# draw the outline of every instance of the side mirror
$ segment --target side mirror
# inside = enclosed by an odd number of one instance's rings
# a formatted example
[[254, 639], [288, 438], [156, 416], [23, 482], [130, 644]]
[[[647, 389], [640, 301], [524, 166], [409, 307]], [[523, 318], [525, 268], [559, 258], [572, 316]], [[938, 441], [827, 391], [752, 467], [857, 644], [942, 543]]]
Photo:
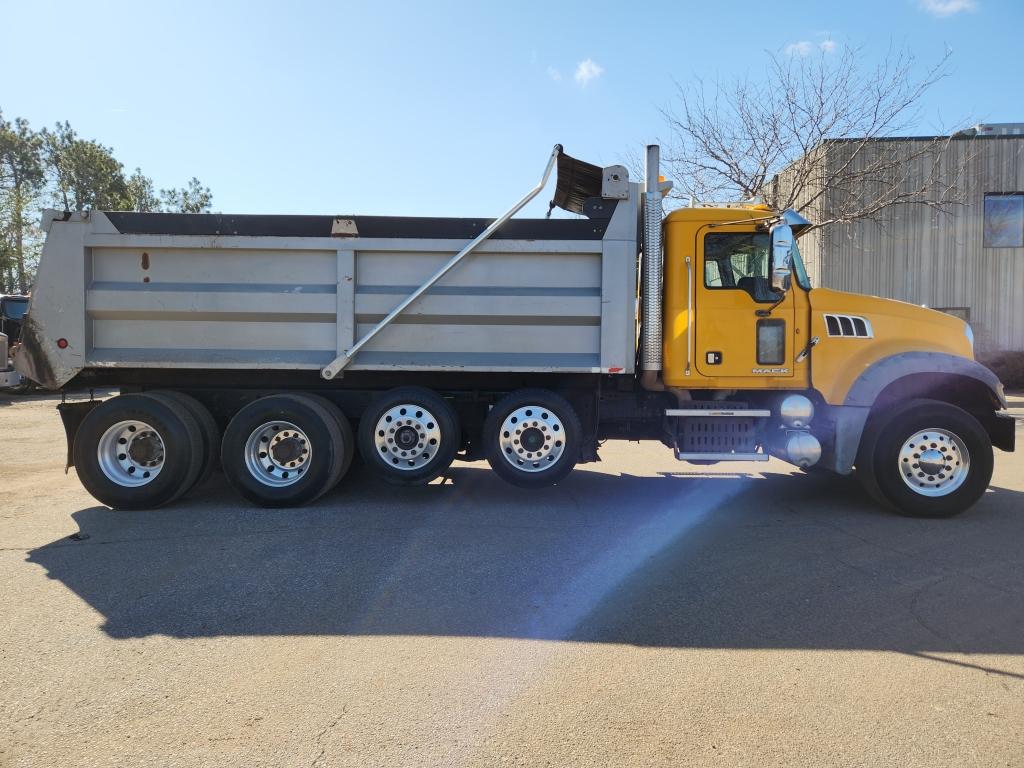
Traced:
[[772, 226], [770, 233], [770, 277], [772, 290], [778, 293], [786, 293], [790, 288], [792, 269], [792, 250], [794, 239], [793, 231], [790, 225], [781, 221]]

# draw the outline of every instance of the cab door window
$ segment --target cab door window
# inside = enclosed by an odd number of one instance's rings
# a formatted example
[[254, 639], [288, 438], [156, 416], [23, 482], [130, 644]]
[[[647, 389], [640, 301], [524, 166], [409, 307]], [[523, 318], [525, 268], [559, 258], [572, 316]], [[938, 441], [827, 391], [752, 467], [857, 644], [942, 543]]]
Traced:
[[745, 291], [755, 302], [774, 303], [780, 296], [771, 290], [769, 278], [769, 237], [767, 233], [737, 232], [708, 233], [704, 240], [704, 283], [706, 288], [714, 290], [734, 290]]

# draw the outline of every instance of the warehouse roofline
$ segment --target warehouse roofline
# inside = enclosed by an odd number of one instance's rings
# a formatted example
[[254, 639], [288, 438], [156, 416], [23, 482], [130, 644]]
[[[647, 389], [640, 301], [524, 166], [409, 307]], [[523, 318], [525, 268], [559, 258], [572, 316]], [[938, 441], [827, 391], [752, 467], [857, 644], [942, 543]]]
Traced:
[[958, 131], [952, 134], [905, 136], [893, 136], [869, 138], [865, 137], [858, 137], [827, 139], [817, 145], [832, 143], [863, 142], [922, 141], [933, 141], [943, 139], [1001, 139], [1024, 138], [1024, 122], [980, 124]]

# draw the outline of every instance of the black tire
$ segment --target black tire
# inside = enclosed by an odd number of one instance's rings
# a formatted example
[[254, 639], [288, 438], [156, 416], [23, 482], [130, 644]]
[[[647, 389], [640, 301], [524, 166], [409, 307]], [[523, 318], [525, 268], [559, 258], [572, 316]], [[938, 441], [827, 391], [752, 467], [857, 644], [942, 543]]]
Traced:
[[[540, 389], [523, 389], [510, 394], [497, 403], [490, 411], [484, 423], [483, 445], [489, 465], [504, 480], [519, 487], [538, 488], [555, 484], [566, 477], [578, 462], [582, 435], [581, 423], [575, 411], [566, 399], [548, 390]], [[518, 424], [528, 423], [521, 434], [502, 428], [515, 417]], [[523, 408], [533, 411], [535, 407], [540, 413], [523, 414], [523, 420], [514, 414]], [[535, 440], [540, 448], [536, 453], [525, 449], [532, 447]], [[516, 442], [521, 438], [529, 438], [531, 443]], [[551, 416], [558, 421], [552, 424]]]
[[[92, 496], [102, 503], [116, 509], [154, 509], [174, 501], [192, 487], [202, 468], [203, 439], [200, 427], [188, 411], [163, 400], [139, 394], [125, 394], [105, 401], [91, 410], [83, 420], [76, 435], [73, 450], [76, 470], [83, 485]], [[163, 462], [154, 478], [142, 485], [127, 487], [117, 482], [101, 466], [98, 454], [105, 434], [120, 422], [141, 422], [150, 426], [158, 435], [163, 447]], [[141, 473], [144, 477], [150, 470], [141, 467]]]
[[887, 422], [885, 415], [880, 413], [868, 419], [862, 434], [855, 462], [855, 476], [864, 491], [877, 505], [892, 509], [882, 493], [875, 474], [875, 463], [874, 459], [878, 439], [881, 429]]
[[[359, 427], [359, 443], [360, 453], [369, 469], [379, 477], [392, 484], [406, 486], [426, 484], [445, 472], [451, 464], [461, 443], [461, 428], [457, 414], [446, 400], [429, 389], [410, 386], [389, 390], [376, 399], [361, 416]], [[409, 439], [408, 449], [404, 451], [401, 440]], [[378, 440], [387, 442], [378, 446]]]
[[[878, 413], [871, 418], [865, 430], [857, 460], [857, 476], [869, 495], [900, 514], [915, 517], [951, 517], [969, 508], [983, 495], [989, 484], [993, 469], [993, 451], [989, 436], [980, 423], [970, 414], [954, 405], [934, 400], [916, 399]], [[921, 458], [921, 448], [942, 459], [939, 464], [918, 464], [913, 460]], [[922, 443], [904, 451], [912, 437], [922, 435]], [[948, 438], [941, 433], [923, 437], [930, 430], [939, 430], [952, 436]], [[929, 492], [941, 492], [943, 483], [947, 489], [943, 495], [923, 495]], [[963, 466], [968, 467], [957, 485], [950, 483], [963, 473]], [[962, 460], [963, 448], [967, 453], [967, 461]], [[930, 465], [938, 470], [928, 474]]]
[[192, 488], [202, 486], [210, 477], [220, 464], [221, 431], [216, 421], [210, 412], [201, 402], [186, 394], [171, 390], [155, 390], [142, 393], [142, 394], [171, 402], [188, 411], [196, 421], [200, 428], [203, 439], [203, 454], [200, 473]]
[[[345, 453], [344, 437], [335, 418], [318, 398], [300, 394], [278, 394], [261, 398], [246, 405], [230, 420], [222, 440], [221, 460], [224, 473], [229, 482], [244, 498], [257, 505], [267, 507], [290, 507], [311, 503], [327, 491], [339, 476]], [[266, 465], [273, 470], [257, 476], [247, 460], [249, 439], [255, 440], [251, 461], [266, 460], [269, 450], [257, 455], [258, 445], [262, 441], [257, 432], [264, 426], [269, 434], [286, 433], [287, 453], [282, 453], [278, 462], [267, 461]], [[275, 431], [271, 425], [275, 422], [293, 424], [298, 431], [280, 427]]]
[[334, 420], [341, 435], [341, 440], [336, 445], [336, 449], [340, 454], [340, 461], [337, 465], [335, 474], [330, 480], [321, 495], [325, 494], [337, 486], [349, 470], [357, 450], [352, 428], [348, 419], [338, 406], [326, 398], [321, 396], [305, 393], [303, 397], [316, 401], [327, 411]]

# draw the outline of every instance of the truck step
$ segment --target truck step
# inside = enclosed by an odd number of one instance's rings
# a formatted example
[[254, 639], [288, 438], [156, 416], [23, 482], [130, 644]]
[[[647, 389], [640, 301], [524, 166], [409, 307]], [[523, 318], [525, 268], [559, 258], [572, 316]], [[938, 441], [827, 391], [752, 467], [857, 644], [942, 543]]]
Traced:
[[756, 461], [754, 462], [766, 461], [770, 458], [768, 454], [755, 452], [743, 453], [739, 453], [725, 452], [721, 453], [703, 452], [687, 452], [675, 451], [675, 457], [677, 460], [686, 461], [694, 460], [699, 461]]
[[677, 458], [684, 460], [727, 461], [763, 461], [768, 457], [758, 452], [760, 440], [760, 426], [771, 414], [770, 410], [748, 408], [746, 403], [696, 401], [686, 407], [665, 409], [666, 426], [673, 437], [674, 448]]
[[771, 416], [771, 411], [766, 409], [723, 409], [717, 410], [709, 409], [696, 408], [692, 409], [665, 409], [665, 415], [671, 417], [698, 417], [702, 418], [713, 417], [767, 418]]

